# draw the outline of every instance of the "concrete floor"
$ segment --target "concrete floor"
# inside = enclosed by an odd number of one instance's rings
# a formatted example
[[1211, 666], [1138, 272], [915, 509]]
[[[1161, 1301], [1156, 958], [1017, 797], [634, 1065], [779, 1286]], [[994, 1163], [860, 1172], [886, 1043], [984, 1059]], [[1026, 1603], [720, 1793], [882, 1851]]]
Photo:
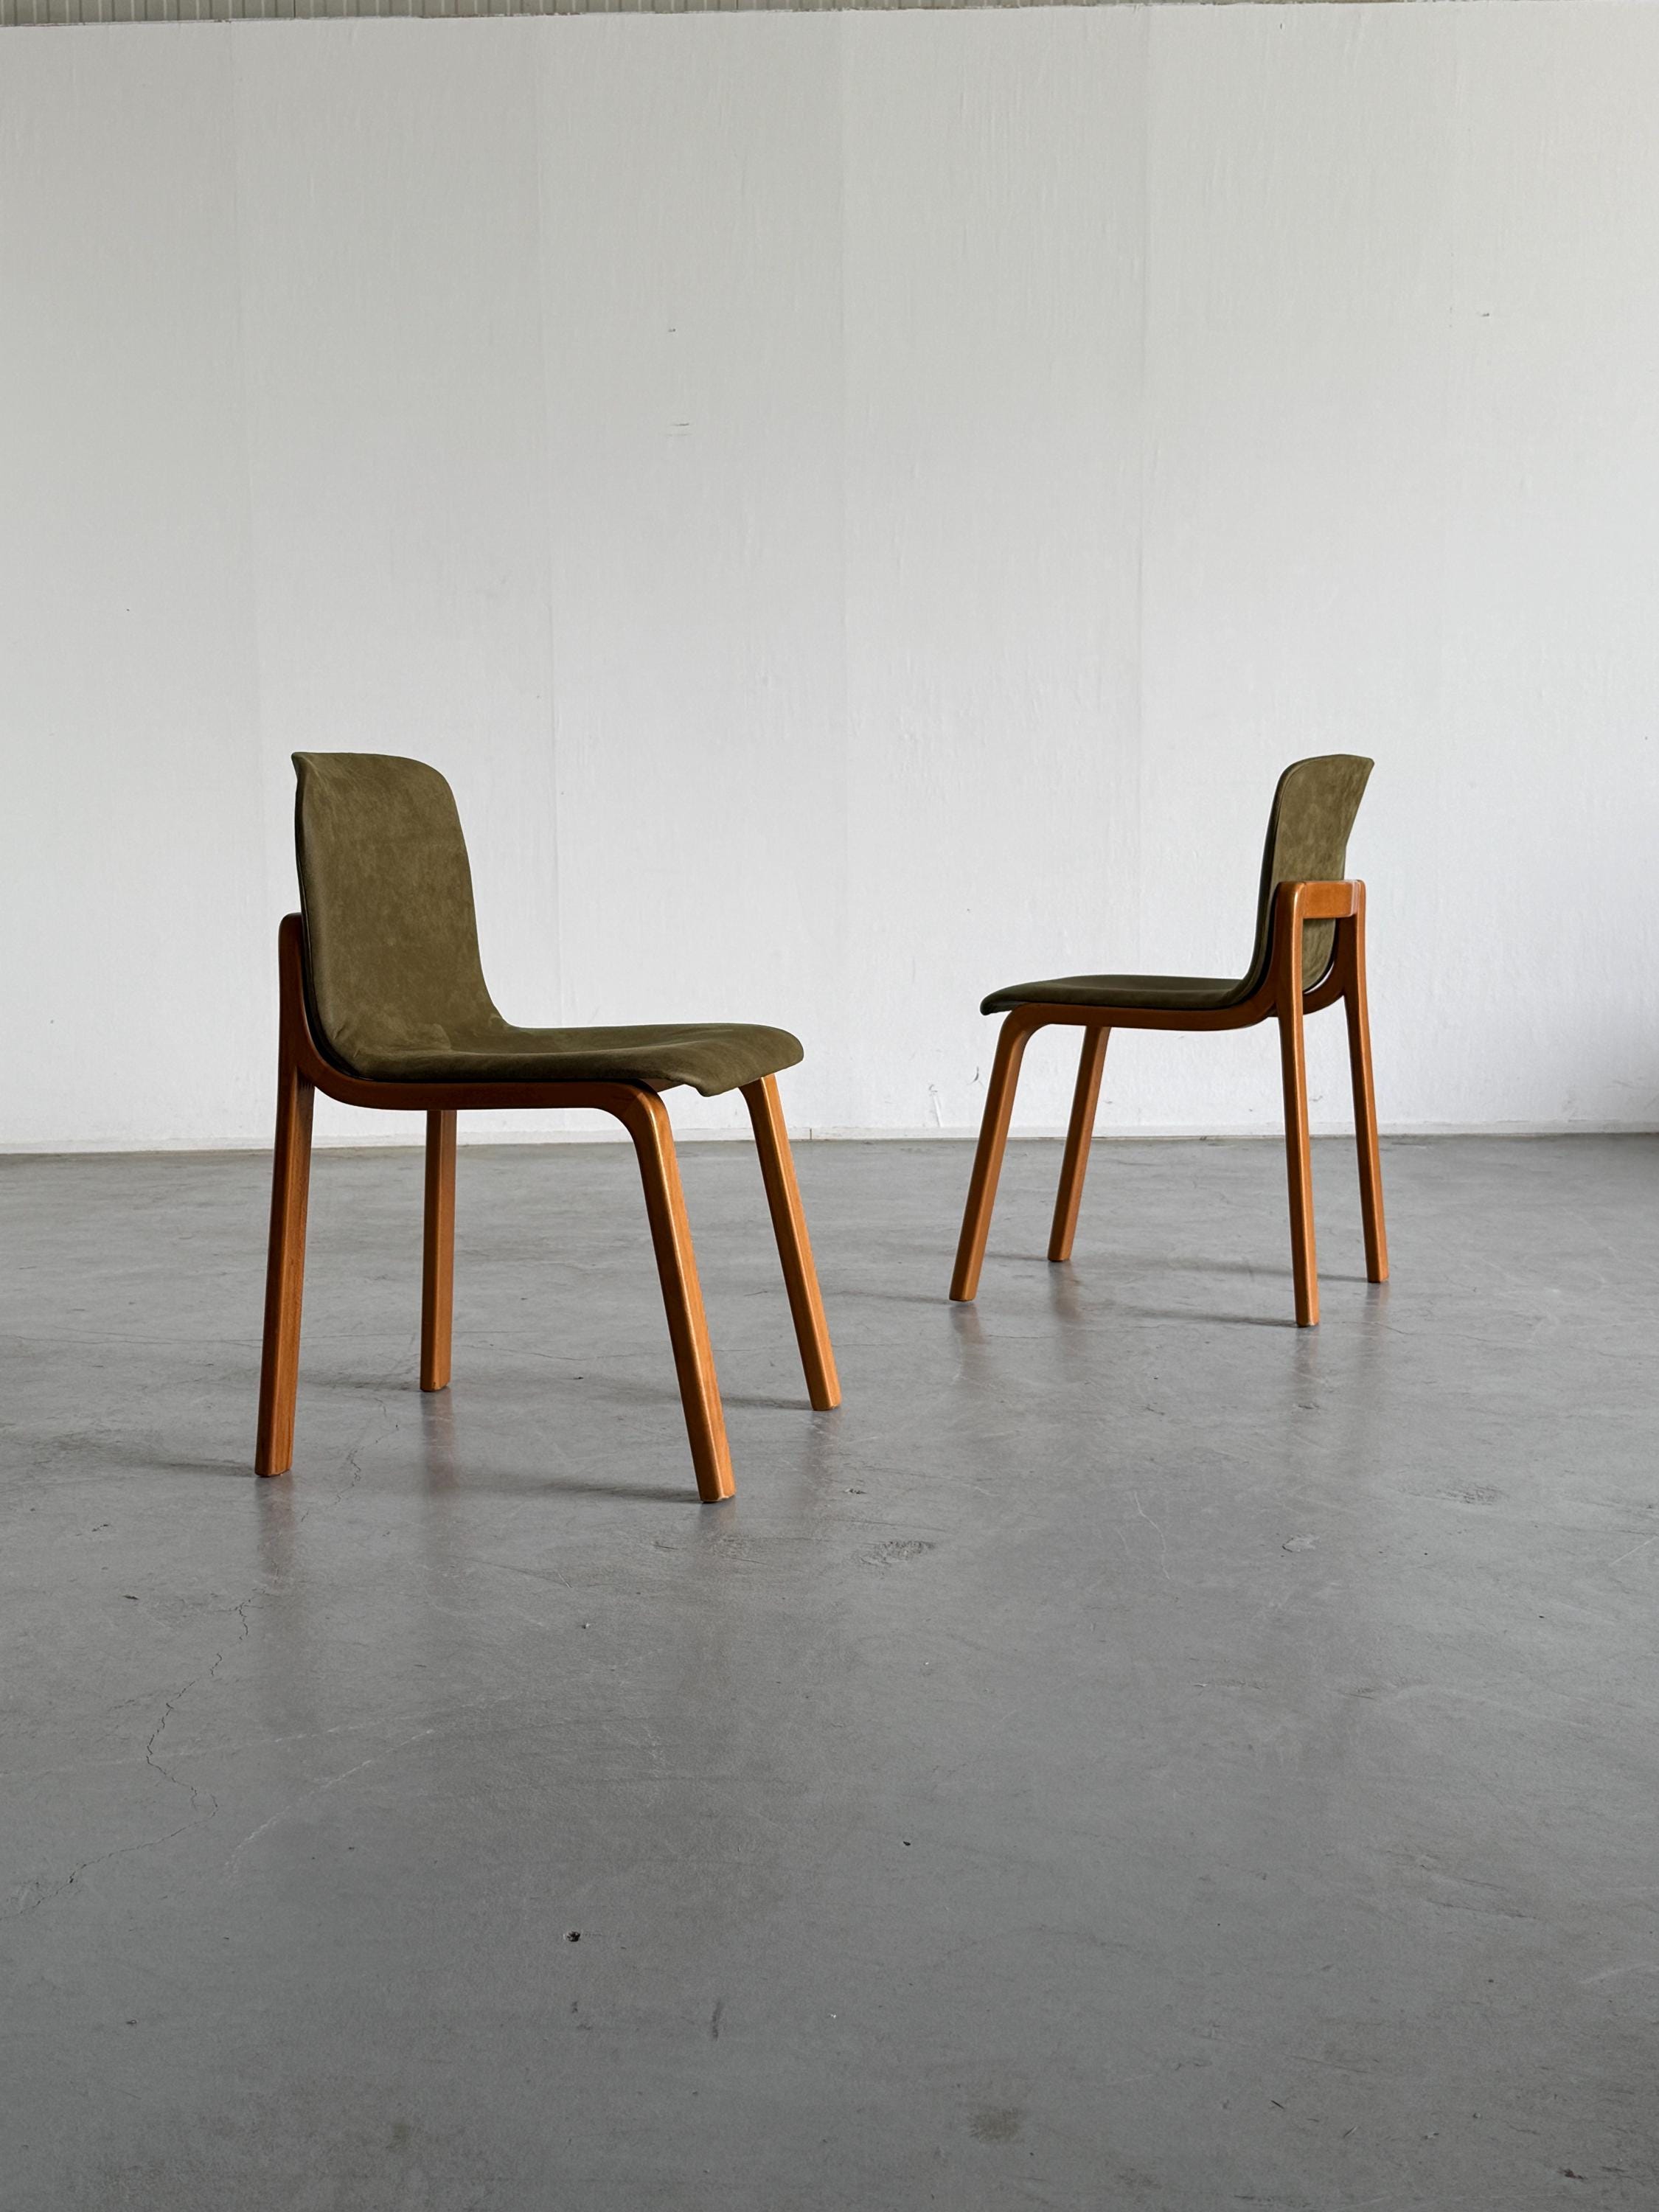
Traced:
[[978, 1308], [943, 1301], [968, 1155], [951, 1145], [805, 1147], [799, 1163], [848, 1397], [840, 1414], [806, 1412], [751, 1153], [696, 1147], [684, 1164], [738, 1473], [733, 1504], [696, 1506], [631, 1158], [608, 1146], [462, 1155], [455, 1387], [425, 1402], [414, 1387], [420, 1166], [410, 1153], [319, 1158], [295, 1475], [250, 1478], [266, 1164], [256, 1156], [0, 1163], [4, 1357], [0, 2202], [9, 2210], [339, 2212], [911, 2212], [911, 2208], [1492, 2208], [1659, 2205], [1659, 1680], [1655, 1665], [1659, 1143], [1588, 1139], [1395, 1143], [1385, 1156], [1396, 1282], [1364, 1285], [1348, 1146], [1320, 1148], [1324, 1327], [1291, 1328], [1280, 1153], [1269, 1145], [1099, 1146], [1074, 1266], [1041, 1261], [1057, 1149], [1013, 1148]]

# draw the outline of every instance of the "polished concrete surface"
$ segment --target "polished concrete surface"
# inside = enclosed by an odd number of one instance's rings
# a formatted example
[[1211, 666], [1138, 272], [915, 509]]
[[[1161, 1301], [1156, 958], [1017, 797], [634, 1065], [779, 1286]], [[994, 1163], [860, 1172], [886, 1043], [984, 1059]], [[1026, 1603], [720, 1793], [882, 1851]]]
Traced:
[[251, 1478], [266, 1164], [256, 1156], [0, 1162], [2, 1803], [0, 2204], [32, 2212], [912, 2212], [912, 2208], [1492, 2208], [1659, 2205], [1659, 1488], [1655, 1465], [1659, 1142], [1592, 1139], [1396, 1142], [1385, 1153], [1395, 1282], [1364, 1284], [1349, 1147], [1318, 1148], [1324, 1326], [1291, 1328], [1280, 1153], [1268, 1144], [1098, 1146], [1074, 1265], [1042, 1261], [1057, 1148], [1013, 1148], [977, 1308], [943, 1300], [969, 1156], [956, 1145], [807, 1146], [799, 1161], [847, 1395], [838, 1414], [807, 1411], [751, 1152], [691, 1148], [684, 1169], [735, 1449], [737, 1500], [696, 1505], [631, 1157], [609, 1146], [462, 1154], [454, 1388], [425, 1401], [415, 1388], [420, 1165], [412, 1153], [319, 1158], [295, 1474]]

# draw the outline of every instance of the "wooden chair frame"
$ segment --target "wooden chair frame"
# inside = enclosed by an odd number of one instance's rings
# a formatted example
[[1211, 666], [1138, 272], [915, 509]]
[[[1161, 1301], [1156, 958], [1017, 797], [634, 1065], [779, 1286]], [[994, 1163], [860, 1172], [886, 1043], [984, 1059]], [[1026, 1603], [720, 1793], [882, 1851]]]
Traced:
[[[1319, 1312], [1304, 1027], [1304, 1018], [1342, 1000], [1346, 1014], [1367, 1279], [1380, 1285], [1389, 1275], [1366, 993], [1365, 894], [1364, 882], [1285, 882], [1275, 887], [1268, 970], [1258, 988], [1243, 1001], [1224, 1008], [1200, 1010], [1024, 1003], [1008, 1012], [999, 1036], [950, 1293], [953, 1302], [971, 1302], [976, 1293], [1022, 1058], [1030, 1035], [1050, 1024], [1081, 1027], [1085, 1032], [1048, 1253], [1051, 1263], [1069, 1260], [1075, 1233], [1108, 1040], [1115, 1026], [1194, 1032], [1240, 1029], [1276, 1016], [1279, 1024], [1296, 1316], [1298, 1327], [1317, 1326]], [[1312, 988], [1304, 988], [1302, 924], [1327, 918], [1336, 922], [1331, 964]]]
[[[285, 1474], [292, 1467], [313, 1100], [317, 1091], [349, 1105], [424, 1113], [427, 1120], [420, 1382], [422, 1391], [441, 1391], [451, 1379], [456, 1117], [459, 1111], [503, 1108], [593, 1109], [613, 1115], [627, 1129], [638, 1158], [700, 1498], [712, 1504], [734, 1494], [729, 1447], [669, 1117], [659, 1095], [646, 1087], [618, 1082], [485, 1083], [387, 1082], [358, 1078], [334, 1065], [319, 1048], [310, 1021], [302, 920], [290, 915], [279, 929], [280, 1027], [276, 1122], [256, 1462], [259, 1476]], [[840, 1404], [839, 1383], [775, 1079], [769, 1074], [744, 1087], [811, 1406], [823, 1412]]]

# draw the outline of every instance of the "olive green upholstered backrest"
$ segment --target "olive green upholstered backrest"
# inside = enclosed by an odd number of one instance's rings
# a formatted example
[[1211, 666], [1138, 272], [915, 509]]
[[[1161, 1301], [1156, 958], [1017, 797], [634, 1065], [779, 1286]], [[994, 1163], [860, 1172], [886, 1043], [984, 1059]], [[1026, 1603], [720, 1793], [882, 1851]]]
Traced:
[[379, 1053], [444, 1046], [501, 1022], [486, 989], [479, 957], [470, 865], [454, 798], [443, 775], [416, 760], [374, 754], [296, 753], [296, 843], [313, 1012], [327, 1046], [349, 1068]]
[[[1266, 840], [1260, 890], [1255, 947], [1249, 975], [1254, 983], [1265, 977], [1269, 958], [1273, 897], [1278, 884], [1286, 881], [1344, 881], [1347, 842], [1374, 763], [1363, 757], [1334, 755], [1312, 757], [1293, 763], [1283, 772], [1274, 795]], [[1334, 923], [1321, 921], [1304, 924], [1303, 951], [1304, 986], [1310, 988], [1324, 975], [1332, 957]]]

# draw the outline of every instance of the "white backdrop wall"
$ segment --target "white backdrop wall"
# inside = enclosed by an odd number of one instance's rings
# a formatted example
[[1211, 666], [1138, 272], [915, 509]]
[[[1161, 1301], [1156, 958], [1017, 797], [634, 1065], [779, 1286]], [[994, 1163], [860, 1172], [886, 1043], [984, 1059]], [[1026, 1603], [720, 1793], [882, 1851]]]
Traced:
[[[5, 926], [0, 1140], [21, 1146], [246, 1143], [269, 1129], [275, 920], [294, 903], [288, 753], [297, 746], [409, 750], [453, 781], [472, 842], [487, 965], [508, 1015], [539, 1021], [744, 1016], [795, 1027], [810, 1056], [785, 1085], [797, 1128], [962, 1131], [976, 1121], [992, 1036], [978, 996], [1018, 975], [1141, 965], [1235, 973], [1246, 956], [1262, 818], [1278, 768], [1302, 752], [1358, 749], [1378, 761], [1351, 859], [1372, 884], [1374, 1006], [1383, 1119], [1395, 1128], [1659, 1123], [1659, 975], [1651, 883], [1659, 817], [1659, 9], [1468, 4], [126, 27], [0, 34], [0, 895]], [[1118, 1040], [1109, 1061], [1103, 1129], [1267, 1130], [1278, 1115], [1272, 1038]], [[1070, 1072], [1049, 1040], [1029, 1059], [1024, 1126], [1062, 1121]], [[1314, 1053], [1324, 1119], [1344, 1118], [1338, 1037]], [[729, 1103], [678, 1094], [682, 1127], [735, 1127]], [[319, 1126], [362, 1141], [366, 1118], [330, 1112]]]

